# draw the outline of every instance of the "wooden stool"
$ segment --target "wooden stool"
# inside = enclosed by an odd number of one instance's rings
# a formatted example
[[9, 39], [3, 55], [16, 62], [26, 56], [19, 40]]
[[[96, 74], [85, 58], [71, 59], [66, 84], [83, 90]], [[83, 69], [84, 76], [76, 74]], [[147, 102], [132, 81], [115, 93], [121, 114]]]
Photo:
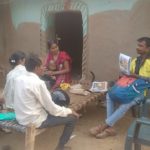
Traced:
[[44, 132], [46, 129], [47, 128], [43, 129], [39, 129], [35, 128], [35, 126], [31, 124], [26, 127], [22, 125], [18, 124], [16, 120], [12, 120], [14, 121], [0, 121], [0, 127], [6, 129], [8, 129], [23, 133], [25, 134], [25, 150], [34, 150], [35, 142], [35, 137], [40, 134]]

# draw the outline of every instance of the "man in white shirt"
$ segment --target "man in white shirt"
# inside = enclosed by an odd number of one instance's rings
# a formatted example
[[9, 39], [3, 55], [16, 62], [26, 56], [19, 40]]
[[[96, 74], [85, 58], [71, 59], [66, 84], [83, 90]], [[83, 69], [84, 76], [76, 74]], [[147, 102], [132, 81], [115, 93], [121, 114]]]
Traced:
[[49, 126], [54, 126], [63, 124], [65, 125], [63, 133], [59, 140], [59, 142], [56, 148], [56, 150], [66, 150], [66, 147], [64, 146], [68, 141], [74, 129], [77, 119], [80, 115], [78, 114], [69, 108], [62, 107], [55, 104], [52, 100], [52, 98], [43, 80], [40, 79], [39, 76], [43, 75], [43, 71], [44, 71], [42, 63], [38, 56], [34, 55], [30, 55], [28, 59], [26, 61], [26, 65], [27, 73], [18, 77], [15, 81], [14, 100], [14, 109], [16, 114], [16, 118], [20, 124], [25, 125], [27, 125], [31, 123], [36, 125], [35, 126], [38, 128], [45, 128]]

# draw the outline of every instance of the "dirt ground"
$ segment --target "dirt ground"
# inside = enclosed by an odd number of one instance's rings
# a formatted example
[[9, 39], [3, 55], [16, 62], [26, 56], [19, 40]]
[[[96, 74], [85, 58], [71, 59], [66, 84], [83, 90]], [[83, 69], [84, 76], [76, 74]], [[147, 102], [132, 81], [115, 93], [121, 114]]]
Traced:
[[[126, 132], [129, 125], [133, 119], [133, 118], [130, 111], [128, 113], [122, 120], [117, 123], [116, 128], [118, 132], [117, 136], [104, 139], [94, 139], [96, 138], [90, 136], [88, 132], [88, 131], [91, 127], [96, 125], [105, 118], [105, 108], [98, 106], [94, 103], [88, 105], [86, 114], [84, 113], [82, 118], [80, 118], [76, 126], [75, 130], [73, 134], [75, 137], [69, 141], [67, 145], [72, 147], [72, 150], [123, 150], [124, 148], [124, 144]], [[54, 127], [47, 130], [36, 138], [35, 150], [54, 150], [54, 149], [56, 145], [63, 128], [63, 126], [57, 126], [59, 127]], [[5, 134], [7, 133], [0, 132], [0, 150], [2, 150], [3, 145], [9, 145], [11, 148], [11, 150], [24, 150], [24, 135], [20, 133], [14, 132], [10, 134]], [[141, 150], [147, 150], [150, 148], [146, 147], [142, 147], [143, 149]]]

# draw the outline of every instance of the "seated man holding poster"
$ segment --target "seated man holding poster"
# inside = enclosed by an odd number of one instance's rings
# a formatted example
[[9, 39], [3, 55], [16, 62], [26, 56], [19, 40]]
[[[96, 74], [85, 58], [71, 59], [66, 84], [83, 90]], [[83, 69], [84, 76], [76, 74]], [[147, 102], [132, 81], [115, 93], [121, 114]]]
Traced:
[[[112, 136], [116, 135], [116, 131], [113, 127], [118, 120], [122, 118], [129, 109], [133, 106], [140, 103], [140, 102], [144, 100], [145, 90], [149, 88], [150, 88], [150, 38], [148, 37], [143, 37], [136, 40], [138, 41], [137, 46], [137, 53], [140, 55], [136, 58], [132, 59], [130, 66], [130, 73], [127, 73], [122, 76], [108, 92], [106, 96], [107, 106], [107, 117], [103, 124], [99, 124], [99, 125], [91, 129], [90, 130], [90, 134], [96, 137], [97, 138], [104, 138], [108, 136]], [[116, 102], [120, 104], [118, 108], [117, 107], [116, 111], [114, 106]]]

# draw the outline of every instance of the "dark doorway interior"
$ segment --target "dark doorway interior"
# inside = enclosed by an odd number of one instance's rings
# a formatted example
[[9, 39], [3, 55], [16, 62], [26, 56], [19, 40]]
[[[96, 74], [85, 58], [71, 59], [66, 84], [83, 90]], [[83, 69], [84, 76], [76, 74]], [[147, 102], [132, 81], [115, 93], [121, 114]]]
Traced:
[[82, 19], [82, 15], [80, 11], [63, 11], [55, 13], [55, 33], [56, 38], [57, 38], [61, 39], [59, 41], [60, 50], [64, 50], [67, 51], [72, 58], [73, 62], [72, 63], [72, 74], [74, 78], [80, 78], [82, 74], [82, 62], [83, 44], [83, 36]]

